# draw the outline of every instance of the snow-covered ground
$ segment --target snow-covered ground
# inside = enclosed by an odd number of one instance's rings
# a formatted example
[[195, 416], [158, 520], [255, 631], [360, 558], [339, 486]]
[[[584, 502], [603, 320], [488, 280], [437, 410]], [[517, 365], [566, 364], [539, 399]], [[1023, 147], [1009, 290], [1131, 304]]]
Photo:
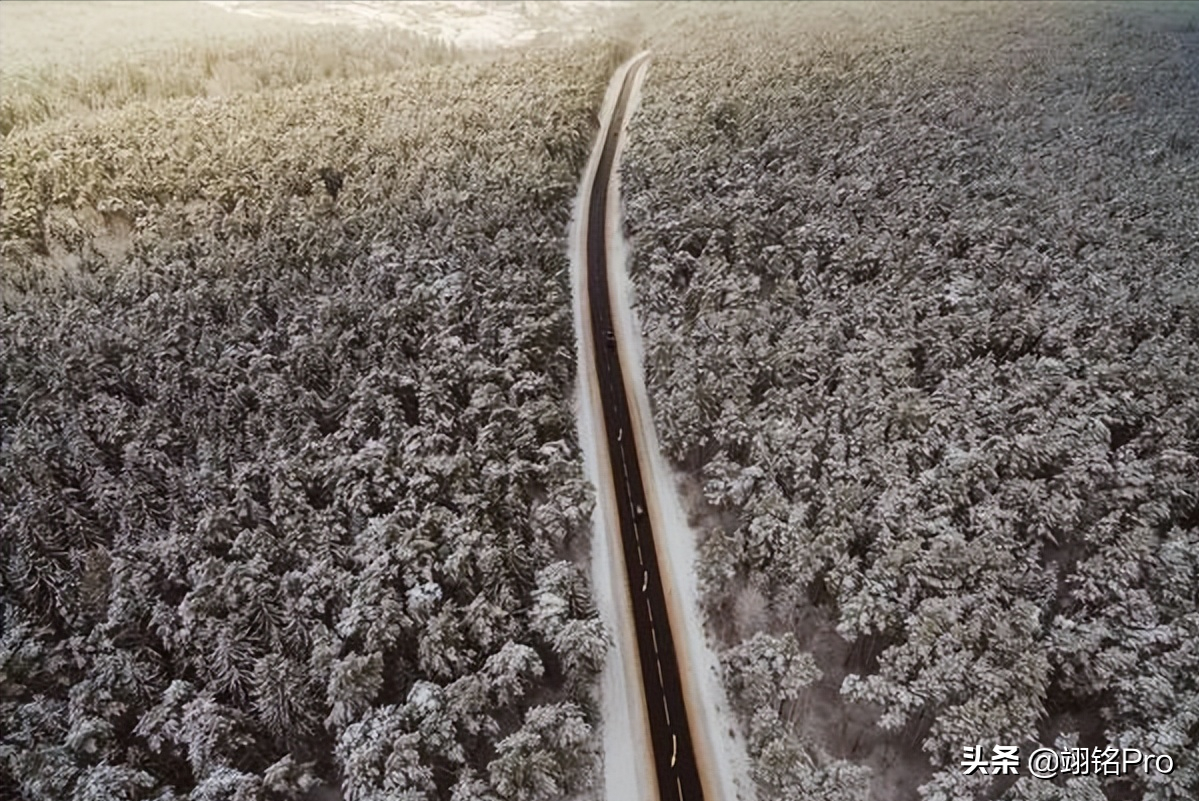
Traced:
[[[683, 676], [698, 757], [714, 769], [713, 801], [750, 801], [754, 795], [745, 748], [729, 710], [717, 658], [705, 639], [700, 616], [695, 565], [695, 537], [688, 524], [677, 490], [675, 478], [661, 455], [644, 382], [641, 332], [631, 310], [632, 293], [627, 274], [628, 250], [619, 221], [620, 199], [617, 185], [609, 190], [609, 288], [616, 339], [624, 374], [649, 509], [681, 664], [688, 668]], [[586, 471], [596, 491], [591, 573], [600, 612], [615, 641], [601, 680], [603, 727], [605, 798], [611, 801], [646, 798], [652, 772], [631, 613], [621, 560], [608, 456], [602, 442], [602, 419], [597, 382], [592, 368], [595, 344], [590, 341], [586, 293], [583, 224], [586, 217], [591, 174], [597, 169], [599, 147], [595, 149], [576, 203], [570, 246], [580, 378], [578, 427]], [[603, 141], [628, 64], [615, 73], [604, 102], [599, 142]], [[626, 122], [637, 106], [644, 71], [631, 98]], [[613, 174], [618, 173], [619, 149]]]
[[321, 2], [288, 2], [284, 0], [206, 0], [211, 4], [231, 12], [264, 18], [273, 18], [315, 24], [347, 24], [364, 27], [383, 25], [400, 28], [441, 40], [461, 48], [474, 49], [511, 46], [530, 43], [543, 36], [571, 37], [586, 35], [617, 7], [628, 3], [599, 0], [553, 0], [490, 2], [479, 0], [409, 0], [405, 2], [386, 2], [375, 0], [328, 0]]

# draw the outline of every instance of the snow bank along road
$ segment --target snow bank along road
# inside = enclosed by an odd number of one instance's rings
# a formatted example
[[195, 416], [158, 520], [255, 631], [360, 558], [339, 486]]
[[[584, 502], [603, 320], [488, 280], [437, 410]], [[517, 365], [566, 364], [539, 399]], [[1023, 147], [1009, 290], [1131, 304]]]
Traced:
[[669, 475], [660, 457], [641, 375], [636, 335], [627, 303], [617, 168], [626, 125], [635, 107], [650, 56], [644, 52], [623, 65], [612, 79], [601, 115], [601, 130], [580, 188], [571, 239], [576, 325], [580, 362], [580, 437], [597, 497], [592, 573], [600, 608], [614, 635], [615, 645], [603, 678], [606, 796], [610, 801], [640, 798], [677, 801], [731, 801], [737, 797], [735, 774], [737, 748], [727, 724], [716, 719], [724, 705], [715, 661], [704, 642], [694, 603], [693, 547]]

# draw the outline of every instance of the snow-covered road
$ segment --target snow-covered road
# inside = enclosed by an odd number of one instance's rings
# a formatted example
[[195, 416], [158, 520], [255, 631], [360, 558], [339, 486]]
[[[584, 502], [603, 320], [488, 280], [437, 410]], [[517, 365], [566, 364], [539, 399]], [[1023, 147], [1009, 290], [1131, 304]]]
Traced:
[[[694, 536], [686, 522], [673, 475], [661, 456], [643, 379], [641, 338], [631, 308], [626, 266], [627, 246], [622, 234], [618, 164], [627, 122], [635, 110], [648, 61], [643, 53], [616, 70], [601, 111], [601, 129], [576, 201], [570, 242], [580, 383], [578, 427], [587, 472], [597, 492], [592, 551], [592, 579], [600, 611], [615, 643], [602, 676], [605, 798], [612, 800], [676, 798], [674, 786], [657, 789], [648, 720], [625, 555], [622, 550], [617, 493], [612, 485], [612, 448], [606, 431], [596, 359], [598, 346], [615, 349], [632, 426], [632, 436], [645, 492], [646, 510], [676, 653], [696, 764], [700, 764], [704, 798], [714, 801], [754, 798], [744, 748], [728, 710], [717, 658], [706, 642], [697, 604]], [[597, 181], [608, 180], [603, 225], [613, 343], [596, 343], [588, 287], [588, 227], [596, 227], [590, 206]], [[615, 152], [601, 171], [601, 152], [610, 138], [615, 136]], [[623, 102], [619, 98], [627, 80], [631, 86]]]

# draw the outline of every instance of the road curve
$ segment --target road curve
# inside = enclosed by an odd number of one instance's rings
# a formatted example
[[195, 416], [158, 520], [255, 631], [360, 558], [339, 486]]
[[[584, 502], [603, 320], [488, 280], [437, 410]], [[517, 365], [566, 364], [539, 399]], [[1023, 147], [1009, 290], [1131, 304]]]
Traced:
[[713, 801], [715, 793], [705, 793], [704, 766], [697, 756], [680, 663], [667, 602], [668, 566], [661, 563], [650, 515], [639, 442], [626, 385], [611, 298], [609, 268], [618, 258], [610, 251], [619, 239], [618, 165], [624, 130], [635, 103], [635, 95], [650, 58], [645, 52], [624, 65], [616, 100], [606, 107], [599, 138], [581, 190], [576, 246], [584, 259], [583, 354], [591, 356], [579, 369], [590, 370], [600, 424], [594, 433], [603, 456], [598, 461], [608, 470], [610, 496], [619, 542], [617, 559], [612, 562], [623, 570], [624, 608], [633, 620], [636, 658], [643, 703], [638, 710], [653, 757], [649, 772], [655, 787], [646, 789], [642, 797], [673, 801]]

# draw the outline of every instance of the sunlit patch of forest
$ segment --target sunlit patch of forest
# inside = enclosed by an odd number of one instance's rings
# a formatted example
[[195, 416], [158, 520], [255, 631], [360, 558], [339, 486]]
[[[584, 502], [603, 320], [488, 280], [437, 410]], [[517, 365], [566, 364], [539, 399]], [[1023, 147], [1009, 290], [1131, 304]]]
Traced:
[[[398, 31], [249, 26], [235, 35], [186, 20], [162, 47], [119, 53], [107, 37], [51, 64], [0, 53], [0, 604], [0, 797], [28, 799], [551, 799], [593, 793], [598, 774], [594, 683], [607, 647], [583, 569], [593, 495], [582, 476], [574, 419], [575, 355], [564, 249], [570, 206], [611, 69], [642, 46], [655, 52], [622, 175], [651, 397], [665, 453], [679, 470], [700, 528], [704, 600], [763, 799], [1190, 799], [1199, 794], [1199, 128], [1199, 55], [1193, 6], [1158, 15], [1128, 6], [777, 4], [638, 7], [640, 21], [580, 43], [472, 55]], [[1002, 744], [1063, 748], [1117, 745], [1173, 756], [1174, 772], [1039, 780], [962, 774], [962, 750]]]

